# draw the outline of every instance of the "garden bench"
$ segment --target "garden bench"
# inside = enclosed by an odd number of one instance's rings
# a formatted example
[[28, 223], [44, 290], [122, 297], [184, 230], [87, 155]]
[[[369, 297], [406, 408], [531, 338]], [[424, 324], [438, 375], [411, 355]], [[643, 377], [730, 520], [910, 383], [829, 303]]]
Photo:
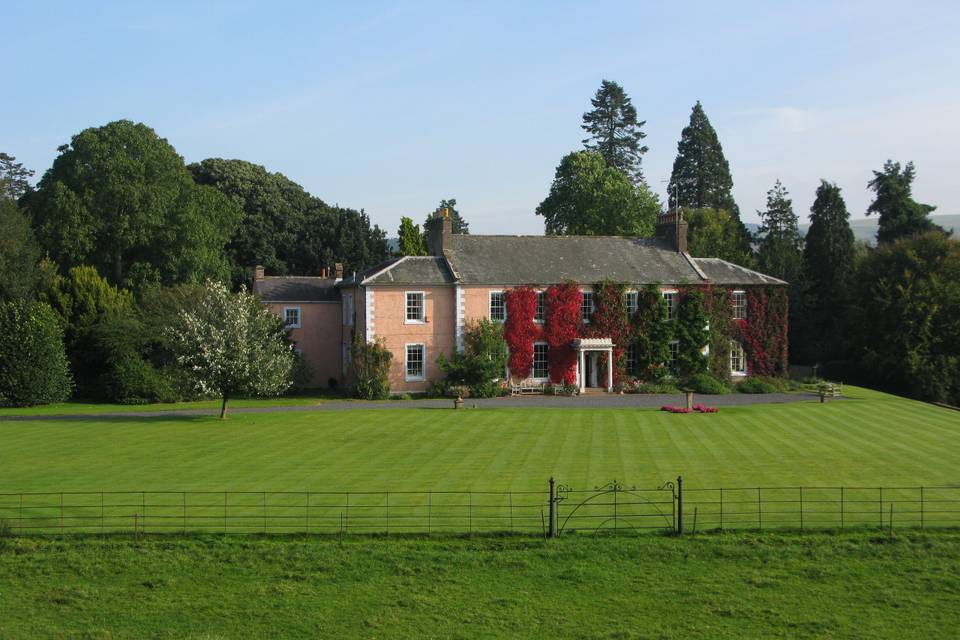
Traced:
[[511, 383], [511, 395], [540, 394], [544, 393], [544, 385], [545, 384], [528, 379], [524, 379], [517, 383]]

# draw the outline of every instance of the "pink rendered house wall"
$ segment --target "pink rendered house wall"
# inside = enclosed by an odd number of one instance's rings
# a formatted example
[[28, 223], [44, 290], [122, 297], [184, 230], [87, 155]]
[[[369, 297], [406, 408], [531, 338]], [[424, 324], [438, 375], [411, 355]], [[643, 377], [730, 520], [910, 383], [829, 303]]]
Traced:
[[304, 302], [286, 303], [279, 302], [267, 304], [271, 311], [284, 319], [284, 309], [290, 307], [300, 307], [301, 327], [290, 329], [290, 334], [313, 373], [311, 386], [315, 388], [327, 387], [329, 378], [340, 380], [340, 344], [339, 326], [340, 304], [336, 302]]

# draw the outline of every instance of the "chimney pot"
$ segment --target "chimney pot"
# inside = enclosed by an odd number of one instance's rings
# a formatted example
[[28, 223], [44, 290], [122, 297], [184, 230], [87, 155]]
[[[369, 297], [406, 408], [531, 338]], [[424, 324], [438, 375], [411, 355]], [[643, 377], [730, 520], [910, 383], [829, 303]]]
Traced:
[[260, 281], [264, 280], [265, 276], [265, 268], [261, 265], [257, 265], [254, 269], [254, 277], [255, 281]]
[[338, 282], [343, 279], [344, 267], [342, 263], [335, 263], [334, 270], [335, 268], [335, 278]]

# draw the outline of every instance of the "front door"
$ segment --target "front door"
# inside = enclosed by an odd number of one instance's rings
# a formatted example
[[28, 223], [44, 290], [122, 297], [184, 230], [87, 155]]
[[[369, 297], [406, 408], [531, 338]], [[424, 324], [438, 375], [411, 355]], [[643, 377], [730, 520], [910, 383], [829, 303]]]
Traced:
[[585, 359], [586, 376], [585, 374], [586, 387], [590, 387], [594, 388], [598, 387], [598, 374], [599, 354], [595, 352], [591, 353], [587, 353]]

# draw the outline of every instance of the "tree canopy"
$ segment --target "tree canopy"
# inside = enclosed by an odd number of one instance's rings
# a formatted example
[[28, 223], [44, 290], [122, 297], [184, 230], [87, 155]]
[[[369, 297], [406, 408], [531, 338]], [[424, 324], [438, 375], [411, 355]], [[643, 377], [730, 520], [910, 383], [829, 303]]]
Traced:
[[419, 225], [414, 224], [411, 218], [407, 217], [401, 217], [401, 222], [398, 231], [398, 240], [399, 238], [398, 250], [399, 254], [405, 256], [426, 256], [427, 252], [424, 235]]
[[547, 198], [538, 206], [536, 213], [545, 218], [546, 234], [551, 235], [613, 235], [646, 236], [652, 235], [656, 219], [660, 211], [659, 199], [644, 184], [634, 185], [626, 175], [608, 164], [599, 153], [588, 151], [578, 151], [565, 156], [558, 167]]
[[[469, 223], [465, 220], [457, 209], [457, 200], [453, 198], [449, 199], [442, 199], [437, 207], [437, 211], [445, 208], [449, 209], [452, 226], [452, 233], [457, 234], [469, 234]], [[423, 227], [426, 228], [426, 224], [433, 216], [433, 211], [427, 215]]]
[[599, 153], [610, 166], [622, 172], [637, 184], [644, 182], [641, 164], [643, 155], [649, 148], [641, 143], [647, 134], [641, 130], [647, 121], [638, 121], [636, 109], [622, 87], [614, 81], [604, 80], [591, 101], [593, 109], [583, 114], [583, 123], [580, 127], [590, 135], [582, 141], [587, 150]]
[[798, 226], [798, 216], [794, 213], [792, 203], [788, 192], [778, 179], [774, 186], [767, 194], [767, 205], [765, 210], [758, 212], [761, 222], [758, 234], [758, 265], [761, 271], [791, 283], [796, 281], [802, 268], [801, 238]]
[[754, 259], [749, 246], [744, 247], [741, 224], [726, 210], [706, 209], [687, 209], [684, 214], [688, 224], [688, 250], [691, 255], [698, 257], [710, 257], [721, 258], [745, 266], [752, 266]]
[[875, 198], [867, 211], [867, 215], [875, 214], [879, 215], [877, 238], [879, 243], [890, 242], [904, 236], [914, 235], [937, 229], [943, 231], [929, 219], [929, 215], [937, 207], [916, 202], [912, 197], [912, 184], [915, 178], [914, 163], [908, 162], [902, 170], [900, 163], [888, 160], [881, 171], [873, 171], [874, 177], [867, 186], [876, 193]]
[[211, 188], [196, 186], [176, 150], [147, 126], [122, 119], [97, 128], [88, 128], [73, 137], [70, 144], [61, 146], [52, 167], [43, 176], [35, 192], [24, 199], [32, 215], [39, 241], [63, 270], [85, 264], [94, 266], [114, 284], [137, 287], [149, 284], [172, 284], [226, 276], [227, 266], [222, 250], [241, 215], [239, 208]]
[[38, 267], [41, 254], [28, 219], [19, 208], [14, 200], [0, 195], [0, 264], [0, 302], [17, 299], [25, 299], [32, 296], [39, 282], [40, 272]]
[[385, 233], [371, 224], [365, 213], [328, 205], [282, 174], [269, 172], [265, 167], [247, 161], [213, 158], [188, 166], [197, 183], [215, 188], [243, 209], [243, 217], [226, 247], [233, 282], [238, 285], [249, 280], [251, 267], [262, 264], [270, 273], [281, 275], [317, 275], [323, 267], [339, 262], [348, 270], [361, 270], [387, 259], [388, 251]]
[[0, 198], [17, 200], [30, 190], [30, 185], [29, 180], [34, 175], [34, 171], [26, 168], [20, 163], [15, 162], [16, 158], [4, 152], [0, 152]]
[[717, 134], [698, 101], [693, 107], [688, 125], [682, 130], [668, 188], [670, 204], [675, 207], [702, 209], [706, 208], [726, 210], [739, 222], [739, 209], [732, 196], [733, 180]]

